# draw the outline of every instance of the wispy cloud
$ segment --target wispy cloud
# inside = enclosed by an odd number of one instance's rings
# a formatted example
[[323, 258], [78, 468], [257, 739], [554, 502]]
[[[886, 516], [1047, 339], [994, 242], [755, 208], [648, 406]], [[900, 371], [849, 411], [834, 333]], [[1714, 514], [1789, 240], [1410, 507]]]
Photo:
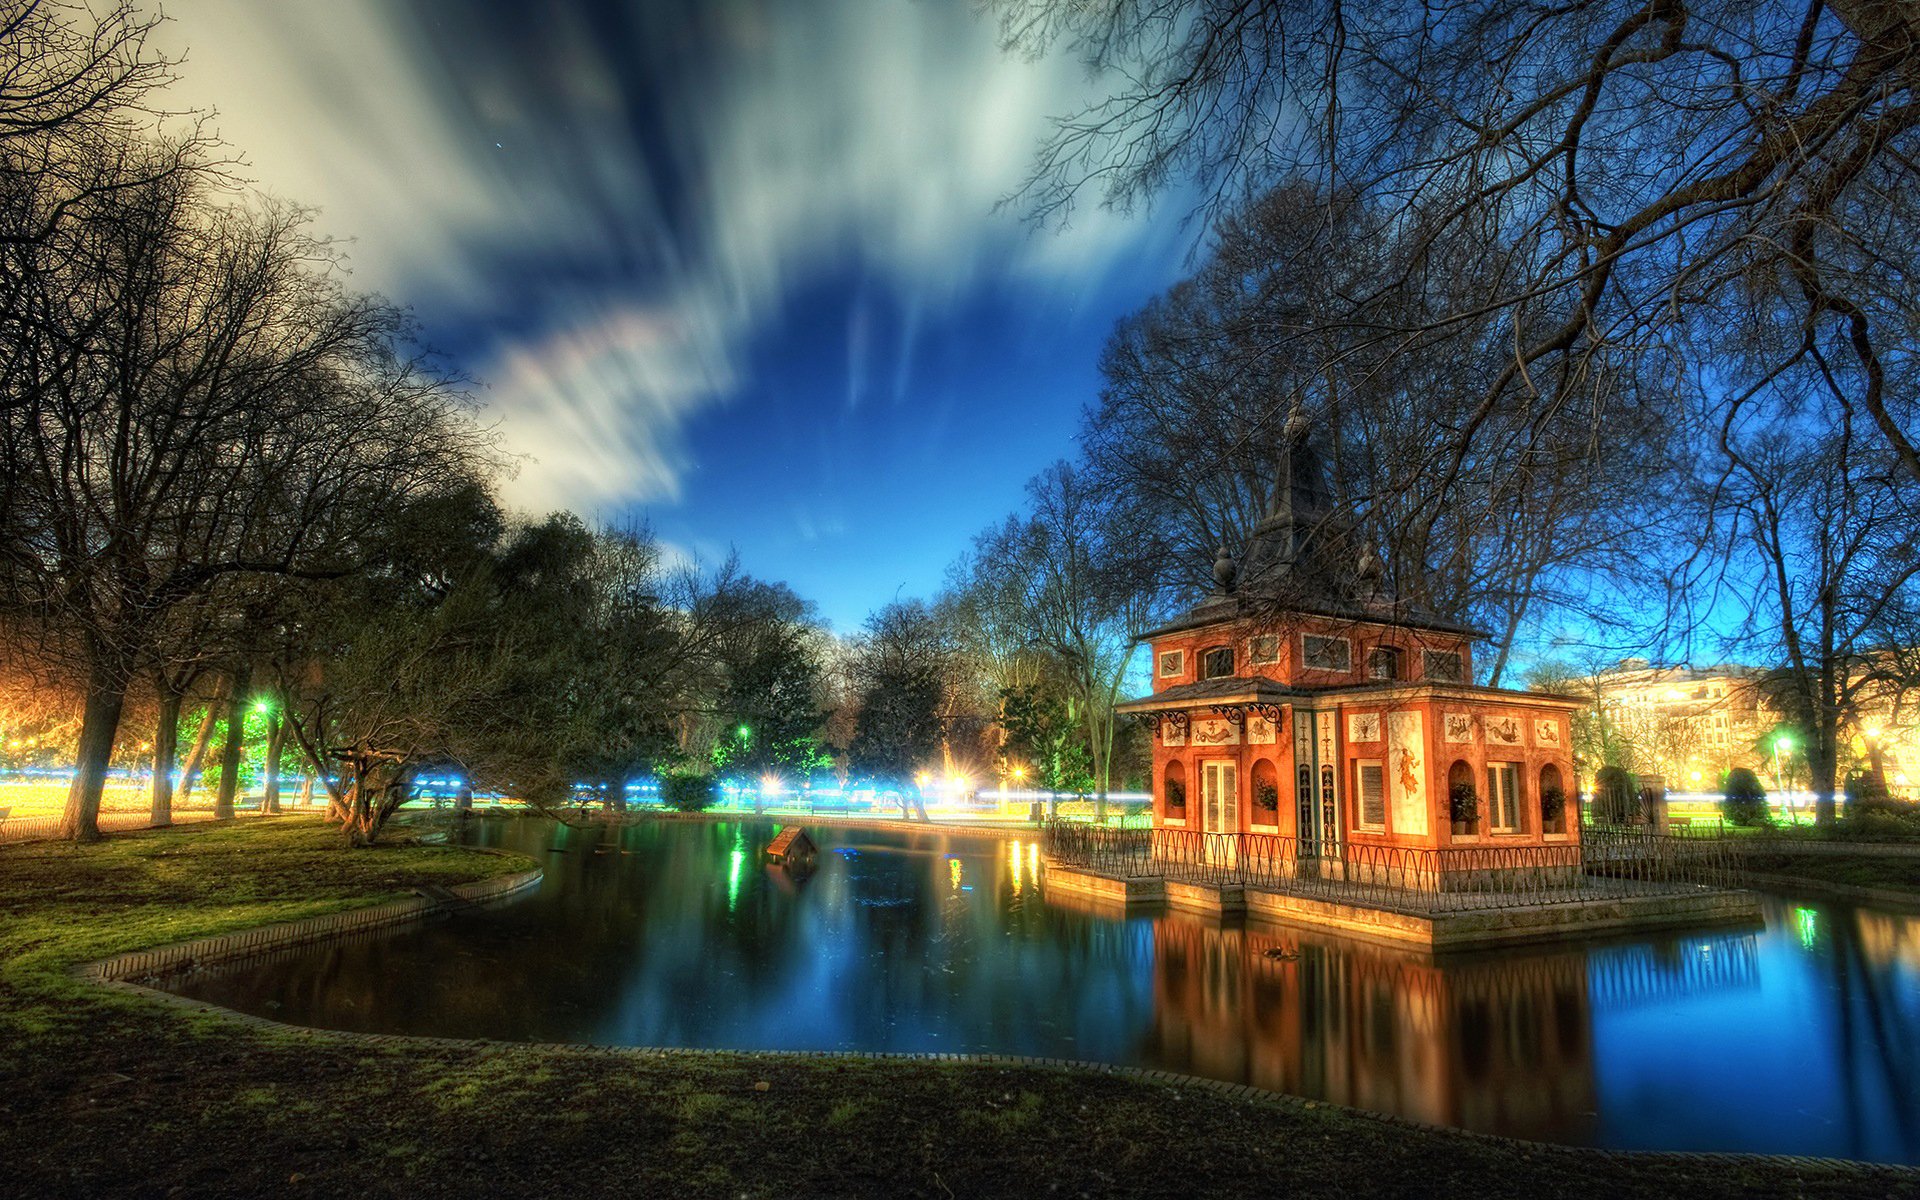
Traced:
[[[323, 206], [323, 228], [352, 239], [358, 282], [417, 304], [437, 322], [479, 333], [463, 353], [511, 447], [530, 457], [506, 490], [520, 506], [602, 508], [676, 497], [685, 468], [684, 424], [740, 387], [748, 349], [791, 295], [821, 273], [852, 262], [910, 314], [891, 362], [894, 399], [907, 392], [920, 320], [987, 281], [1076, 291], [1137, 245], [1139, 225], [1094, 212], [1065, 234], [1034, 236], [994, 204], [1018, 182], [1048, 115], [1069, 108], [1086, 85], [1077, 65], [1002, 55], [991, 27], [963, 3], [693, 3], [683, 7], [637, 0], [625, 12], [550, 2], [488, 8], [465, 1], [263, 4], [255, 0], [171, 0], [172, 38], [192, 49], [181, 98], [220, 108], [222, 128], [269, 190]], [[872, 399], [875, 352], [864, 312], [849, 330], [848, 408]]]

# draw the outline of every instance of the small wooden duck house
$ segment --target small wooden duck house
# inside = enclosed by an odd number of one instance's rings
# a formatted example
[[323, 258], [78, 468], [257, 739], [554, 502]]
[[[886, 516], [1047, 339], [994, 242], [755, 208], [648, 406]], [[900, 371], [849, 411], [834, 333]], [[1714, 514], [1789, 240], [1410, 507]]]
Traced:
[[817, 848], [800, 826], [788, 826], [781, 829], [767, 848], [766, 855], [770, 861], [792, 866], [809, 863], [817, 856]]

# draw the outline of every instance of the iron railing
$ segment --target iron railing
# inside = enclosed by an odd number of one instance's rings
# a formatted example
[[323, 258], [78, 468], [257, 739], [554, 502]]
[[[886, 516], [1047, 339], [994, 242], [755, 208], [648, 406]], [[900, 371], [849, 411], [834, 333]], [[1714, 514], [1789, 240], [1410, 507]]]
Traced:
[[1409, 848], [1352, 841], [1331, 851], [1289, 836], [1246, 833], [1227, 834], [1175, 829], [1112, 829], [1055, 821], [1044, 825], [1045, 852], [1056, 862], [1114, 877], [1152, 877], [1216, 887], [1235, 886], [1418, 913], [1578, 902], [1612, 896], [1735, 886], [1731, 857], [1723, 843], [1629, 831], [1589, 831], [1579, 843], [1520, 846], [1481, 845], [1434, 848]]

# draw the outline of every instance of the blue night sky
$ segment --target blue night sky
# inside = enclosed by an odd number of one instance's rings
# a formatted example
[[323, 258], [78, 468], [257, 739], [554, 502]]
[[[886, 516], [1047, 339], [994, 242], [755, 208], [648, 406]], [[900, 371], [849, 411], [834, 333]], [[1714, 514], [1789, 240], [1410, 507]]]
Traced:
[[502, 491], [517, 510], [569, 508], [611, 521], [645, 517], [674, 552], [712, 564], [736, 547], [751, 573], [789, 582], [843, 632], [895, 595], [929, 595], [972, 534], [1017, 506], [1027, 477], [1071, 452], [1080, 409], [1098, 394], [1097, 354], [1114, 321], [1179, 276], [1192, 236], [1174, 216], [1082, 211], [1066, 230], [1033, 231], [995, 204], [1018, 184], [1049, 115], [1067, 111], [1092, 88], [1078, 63], [1006, 56], [967, 0], [667, 4], [651, 0], [331, 0], [324, 4], [173, 0], [165, 41], [188, 54], [172, 103], [209, 109], [261, 190], [320, 209], [319, 229], [348, 242], [354, 285], [410, 304], [430, 341], [480, 384], [479, 396], [521, 466]]

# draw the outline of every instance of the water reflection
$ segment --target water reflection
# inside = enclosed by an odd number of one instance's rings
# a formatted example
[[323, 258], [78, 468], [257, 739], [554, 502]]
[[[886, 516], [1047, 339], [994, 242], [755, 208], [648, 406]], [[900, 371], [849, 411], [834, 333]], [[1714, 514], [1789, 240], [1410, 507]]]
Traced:
[[472, 840], [536, 854], [549, 874], [538, 895], [493, 911], [287, 955], [180, 985], [191, 994], [288, 1020], [345, 1029], [635, 1045], [1020, 1053], [1156, 1066], [1490, 1132], [1608, 1146], [1744, 1149], [1920, 1161], [1920, 918], [1819, 904], [1773, 904], [1765, 932], [1672, 937], [1441, 960], [1292, 929], [1222, 927], [1182, 915], [1128, 918], [1048, 893], [1035, 843], [817, 828], [818, 870], [804, 878], [764, 861], [771, 825], [692, 822], [609, 830], [498, 820], [474, 823]]
[[1350, 944], [1292, 930], [1213, 928], [1172, 915], [1154, 921], [1155, 1018], [1150, 1046], [1156, 1059], [1176, 1069], [1440, 1123], [1567, 1141], [1590, 1141], [1594, 1091], [1585, 955], [1558, 953], [1439, 966], [1415, 954]]

